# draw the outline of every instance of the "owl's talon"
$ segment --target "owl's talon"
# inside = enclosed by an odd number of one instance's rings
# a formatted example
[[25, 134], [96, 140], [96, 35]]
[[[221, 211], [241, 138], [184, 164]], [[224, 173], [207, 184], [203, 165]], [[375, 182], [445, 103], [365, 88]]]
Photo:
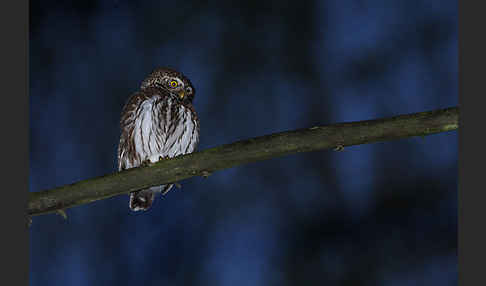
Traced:
[[180, 183], [176, 182], [172, 184], [176, 187], [176, 188], [181, 189], [181, 187], [182, 187]]
[[165, 156], [165, 157], [159, 155], [159, 160], [158, 158], [159, 161], [169, 159], [171, 158], [169, 156]]
[[202, 177], [204, 178], [208, 178], [211, 174], [211, 172], [205, 170], [203, 171], [202, 172]]
[[29, 216], [27, 219], [27, 224], [28, 228], [30, 228], [32, 224], [32, 218]]

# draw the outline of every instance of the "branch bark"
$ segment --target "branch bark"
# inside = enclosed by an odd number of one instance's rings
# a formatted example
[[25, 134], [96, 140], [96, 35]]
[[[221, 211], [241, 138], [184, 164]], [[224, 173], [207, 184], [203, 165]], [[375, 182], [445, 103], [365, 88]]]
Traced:
[[417, 136], [424, 136], [458, 129], [459, 107], [453, 107], [445, 109], [410, 114], [381, 119], [335, 124], [324, 126], [320, 126], [272, 134], [240, 141], [208, 149], [198, 152], [155, 163], [151, 166], [135, 168], [58, 187], [53, 189], [29, 193], [28, 214], [32, 216], [53, 212], [127, 193], [152, 186], [179, 181], [195, 176], [206, 176], [215, 171], [233, 167], [244, 164], [301, 152], [306, 152], [329, 149], [341, 150], [347, 146], [357, 145]]

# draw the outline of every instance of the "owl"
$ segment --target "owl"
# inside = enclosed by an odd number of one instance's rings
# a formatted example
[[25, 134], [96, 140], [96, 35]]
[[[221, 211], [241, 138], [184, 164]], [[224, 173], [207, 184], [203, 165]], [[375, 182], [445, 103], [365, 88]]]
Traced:
[[[192, 103], [195, 95], [195, 90], [190, 81], [181, 73], [170, 68], [157, 68], [141, 83], [140, 90], [134, 93], [128, 100], [123, 109], [120, 122], [121, 134], [118, 150], [118, 171], [136, 167], [161, 160], [193, 152], [197, 147], [199, 139], [200, 124]], [[134, 211], [148, 210], [151, 206], [157, 193], [165, 194], [172, 188], [173, 184], [156, 186], [130, 193], [129, 208]]]

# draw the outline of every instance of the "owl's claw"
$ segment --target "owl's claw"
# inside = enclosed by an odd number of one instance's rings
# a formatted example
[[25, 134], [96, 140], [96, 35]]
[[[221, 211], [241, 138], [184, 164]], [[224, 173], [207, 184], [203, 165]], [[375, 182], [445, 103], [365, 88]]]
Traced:
[[176, 188], [181, 189], [181, 187], [182, 187], [180, 183], [176, 182], [172, 184], [176, 187]]
[[32, 218], [29, 216], [27, 219], [27, 224], [28, 228], [30, 228], [32, 224]]

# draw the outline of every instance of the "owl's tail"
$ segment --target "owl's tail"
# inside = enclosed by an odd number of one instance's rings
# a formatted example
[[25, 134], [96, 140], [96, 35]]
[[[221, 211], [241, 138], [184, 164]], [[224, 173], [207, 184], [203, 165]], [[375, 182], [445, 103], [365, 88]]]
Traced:
[[168, 184], [166, 185], [156, 186], [141, 190], [140, 191], [132, 192], [130, 194], [129, 206], [132, 211], [141, 211], [139, 210], [145, 211], [149, 209], [152, 205], [156, 195], [161, 193], [164, 195], [172, 188], [173, 184]]
[[130, 193], [130, 195], [129, 206], [132, 211], [141, 211], [139, 210], [145, 211], [149, 209], [151, 207], [155, 197], [155, 192], [149, 189], [145, 189], [145, 190], [138, 191]]

